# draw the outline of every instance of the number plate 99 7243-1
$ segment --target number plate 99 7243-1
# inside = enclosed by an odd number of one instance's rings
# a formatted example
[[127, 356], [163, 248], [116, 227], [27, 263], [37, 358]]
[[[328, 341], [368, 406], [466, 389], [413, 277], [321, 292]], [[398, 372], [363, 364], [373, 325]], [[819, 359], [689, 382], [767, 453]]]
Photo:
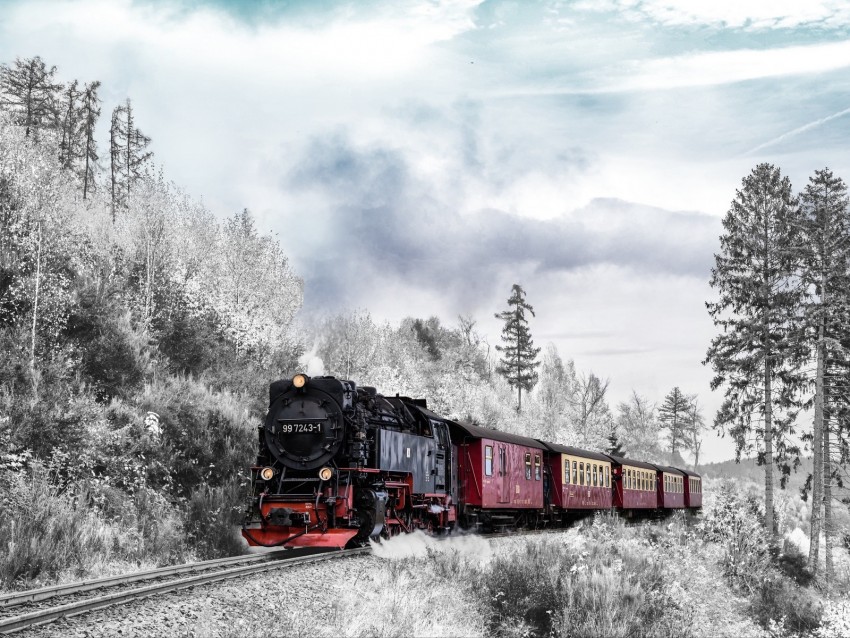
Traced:
[[305, 423], [298, 422], [294, 423], [280, 423], [280, 432], [283, 434], [300, 434], [304, 433], [309, 434], [321, 434], [321, 423]]

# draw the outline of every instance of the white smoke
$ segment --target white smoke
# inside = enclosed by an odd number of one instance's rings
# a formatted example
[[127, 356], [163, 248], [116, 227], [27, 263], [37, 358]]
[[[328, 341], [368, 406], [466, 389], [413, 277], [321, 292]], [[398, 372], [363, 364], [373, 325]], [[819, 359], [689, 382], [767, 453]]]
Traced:
[[302, 370], [309, 376], [323, 376], [325, 373], [325, 367], [321, 358], [317, 356], [318, 346], [318, 342], [315, 341], [310, 351], [301, 356], [298, 361], [301, 370]]
[[369, 540], [374, 554], [380, 558], [390, 560], [396, 560], [408, 558], [424, 558], [437, 553], [451, 553], [460, 554], [467, 558], [475, 559], [482, 564], [488, 563], [492, 557], [493, 553], [491, 545], [487, 539], [475, 534], [454, 533], [445, 537], [431, 537], [420, 530], [416, 530], [411, 533], [398, 535], [388, 540], [382, 539], [377, 542]]

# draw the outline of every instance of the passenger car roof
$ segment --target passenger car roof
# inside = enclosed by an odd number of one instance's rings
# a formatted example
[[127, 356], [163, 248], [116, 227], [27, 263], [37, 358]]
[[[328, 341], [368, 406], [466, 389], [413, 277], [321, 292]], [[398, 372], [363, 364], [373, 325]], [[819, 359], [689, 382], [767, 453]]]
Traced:
[[652, 464], [645, 462], [607, 454], [605, 456], [613, 460], [616, 464], [642, 468], [645, 469], [656, 470], [659, 468]]
[[550, 451], [565, 454], [609, 462], [611, 459], [607, 456], [601, 453], [582, 449], [539, 440], [538, 441]]
[[545, 446], [537, 440], [531, 438], [473, 425], [469, 423], [461, 422], [448, 421], [450, 429], [455, 433], [459, 430], [462, 434], [469, 438], [488, 439], [520, 445], [545, 450]]
[[680, 468], [672, 468], [681, 472], [690, 477], [702, 478], [701, 477], [701, 475], [692, 471], [686, 469]]
[[686, 475], [686, 472], [678, 469], [671, 466], [655, 465], [656, 468], [661, 471], [672, 474]]

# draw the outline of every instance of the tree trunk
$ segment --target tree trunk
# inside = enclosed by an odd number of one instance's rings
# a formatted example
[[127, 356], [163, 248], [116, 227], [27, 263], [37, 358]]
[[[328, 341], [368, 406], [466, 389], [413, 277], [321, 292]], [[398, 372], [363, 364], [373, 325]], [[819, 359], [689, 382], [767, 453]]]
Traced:
[[36, 263], [37, 268], [36, 275], [33, 308], [32, 330], [31, 335], [30, 369], [33, 373], [35, 369], [35, 355], [37, 328], [38, 309], [40, 288], [41, 266], [42, 243], [43, 239], [42, 234], [42, 223], [40, 220], [38, 223], [37, 258]]
[[85, 200], [87, 197], [89, 177], [92, 137], [92, 131], [89, 125], [89, 120], [90, 116], [87, 110], [86, 136], [85, 161], [84, 180], [83, 199]]
[[113, 113], [113, 120], [112, 127], [110, 131], [110, 153], [111, 185], [111, 200], [112, 222], [114, 226], [116, 219], [116, 170], [117, 142], [115, 128], [115, 118]]
[[833, 526], [831, 502], [832, 496], [831, 484], [832, 480], [831, 445], [830, 440], [829, 419], [824, 417], [823, 440], [823, 501], [824, 513], [823, 528], [825, 539], [825, 575], [827, 591], [830, 590], [834, 577], [833, 552]]
[[823, 441], [824, 421], [823, 415], [824, 405], [823, 387], [824, 371], [824, 344], [823, 340], [824, 332], [823, 319], [818, 328], [818, 338], [816, 348], [816, 370], [815, 403], [813, 431], [813, 461], [811, 507], [810, 546], [808, 562], [809, 568], [814, 575], [819, 571], [819, 554], [821, 529], [821, 514], [823, 499], [822, 488], [824, 475], [823, 470], [823, 459], [824, 445]]
[[764, 383], [764, 417], [765, 465], [765, 525], [768, 535], [768, 541], [773, 544], [775, 535], [774, 524], [773, 463], [772, 401], [771, 392], [772, 372], [770, 358], [766, 357], [765, 362]]

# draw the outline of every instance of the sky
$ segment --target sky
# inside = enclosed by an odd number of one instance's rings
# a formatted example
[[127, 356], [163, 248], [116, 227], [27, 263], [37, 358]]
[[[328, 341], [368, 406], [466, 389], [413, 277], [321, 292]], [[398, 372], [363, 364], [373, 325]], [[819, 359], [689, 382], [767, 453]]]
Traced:
[[[760, 161], [778, 165], [799, 192], [816, 169], [827, 167], [847, 179], [850, 124], [850, 2], [826, 0], [580, 0], [576, 2], [391, 0], [380, 2], [232, 2], [224, 0], [0, 0], [0, 62], [37, 55], [58, 67], [61, 79], [101, 80], [105, 114], [126, 97], [132, 98], [139, 128], [153, 139], [151, 148], [167, 175], [222, 218], [248, 207], [262, 231], [275, 232], [306, 286], [302, 322], [345, 310], [367, 309], [377, 321], [435, 315], [454, 326], [458, 315], [472, 315], [491, 345], [499, 342], [500, 325], [493, 315], [504, 308], [513, 283], [521, 283], [536, 313], [529, 324], [537, 346], [551, 342], [580, 369], [608, 379], [612, 408], [635, 391], [659, 403], [674, 385], [699, 396], [709, 423], [721, 402], [720, 392], [710, 391], [711, 370], [701, 363], [715, 331], [704, 305], [714, 295], [708, 283], [724, 215], [742, 180]], [[708, 434], [702, 460], [723, 460], [735, 454], [730, 439]]]

